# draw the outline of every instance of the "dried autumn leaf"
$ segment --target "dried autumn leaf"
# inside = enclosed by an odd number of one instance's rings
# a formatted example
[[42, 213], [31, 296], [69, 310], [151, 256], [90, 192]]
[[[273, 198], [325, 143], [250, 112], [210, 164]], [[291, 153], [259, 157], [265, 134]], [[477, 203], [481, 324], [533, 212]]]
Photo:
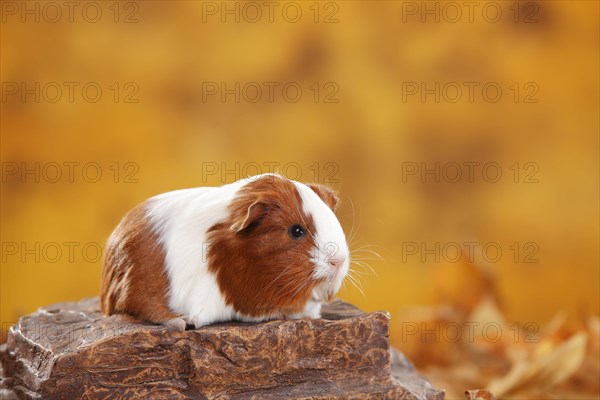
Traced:
[[[586, 326], [586, 330], [588, 334], [588, 339], [587, 354], [582, 364], [575, 374], [556, 388], [562, 392], [575, 392], [579, 393], [577, 397], [582, 397], [586, 394], [594, 394], [597, 398], [600, 393], [600, 320], [597, 316], [587, 317]], [[570, 396], [567, 398], [574, 398], [577, 396]]]
[[488, 386], [488, 390], [500, 397], [509, 394], [534, 389], [538, 390], [550, 387], [563, 381], [573, 374], [580, 366], [584, 359], [586, 352], [587, 336], [586, 332], [578, 332], [562, 344], [555, 344], [541, 352], [532, 353], [531, 359], [527, 359], [516, 362], [508, 373], [501, 378], [492, 380]]
[[499, 355], [503, 355], [507, 347], [514, 343], [514, 335], [511, 335], [511, 329], [506, 319], [499, 309], [497, 303], [494, 298], [490, 296], [485, 296], [480, 302], [471, 312], [468, 318], [468, 322], [474, 326], [473, 332], [474, 334], [471, 346], [474, 350], [482, 351]]
[[478, 390], [467, 390], [465, 391], [465, 395], [468, 400], [496, 400], [495, 396], [489, 391], [481, 389], [476, 389]]

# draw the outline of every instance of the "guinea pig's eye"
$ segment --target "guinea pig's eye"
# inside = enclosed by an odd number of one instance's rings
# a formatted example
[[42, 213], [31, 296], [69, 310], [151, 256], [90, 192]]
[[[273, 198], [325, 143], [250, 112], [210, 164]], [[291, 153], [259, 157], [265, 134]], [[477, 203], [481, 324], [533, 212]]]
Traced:
[[300, 225], [296, 225], [298, 224], [294, 225], [289, 228], [289, 232], [290, 236], [294, 239], [298, 239], [302, 238], [305, 234], [304, 228]]

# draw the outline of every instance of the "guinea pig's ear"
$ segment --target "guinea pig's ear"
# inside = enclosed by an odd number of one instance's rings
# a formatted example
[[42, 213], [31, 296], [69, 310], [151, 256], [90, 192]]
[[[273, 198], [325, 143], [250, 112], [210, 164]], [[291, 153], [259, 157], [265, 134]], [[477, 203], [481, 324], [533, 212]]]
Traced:
[[320, 184], [315, 183], [307, 184], [307, 186], [311, 188], [333, 211], [335, 211], [339, 202], [339, 198], [336, 192], [332, 189], [327, 186]]
[[252, 202], [244, 202], [247, 204], [238, 204], [233, 213], [233, 222], [230, 227], [230, 230], [237, 233], [248, 227], [253, 222], [261, 218], [268, 210], [268, 205], [263, 202], [259, 197]]

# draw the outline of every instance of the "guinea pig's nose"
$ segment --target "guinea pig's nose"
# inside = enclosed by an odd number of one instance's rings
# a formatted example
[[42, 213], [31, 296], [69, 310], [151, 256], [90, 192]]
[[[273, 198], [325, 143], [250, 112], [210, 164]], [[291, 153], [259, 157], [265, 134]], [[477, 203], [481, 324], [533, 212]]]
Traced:
[[337, 257], [330, 258], [328, 261], [329, 265], [332, 267], [337, 268], [337, 267], [342, 265], [345, 260], [342, 256], [335, 256]]

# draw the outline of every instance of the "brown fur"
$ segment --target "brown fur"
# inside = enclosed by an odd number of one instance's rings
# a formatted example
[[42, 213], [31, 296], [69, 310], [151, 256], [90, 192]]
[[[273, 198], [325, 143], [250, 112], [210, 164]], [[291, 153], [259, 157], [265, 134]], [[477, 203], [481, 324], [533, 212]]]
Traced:
[[101, 298], [101, 308], [104, 313], [110, 315], [120, 313], [128, 313], [146, 321], [162, 323], [178, 316], [168, 308], [168, 280], [164, 266], [164, 252], [156, 234], [152, 231], [150, 223], [145, 214], [145, 202], [127, 213], [111, 236], [107, 246], [102, 277]]
[[[227, 303], [233, 306], [235, 310], [249, 316], [283, 315], [301, 312], [311, 295], [312, 290], [318, 282], [311, 278], [313, 264], [310, 260], [311, 252], [315, 245], [314, 237], [315, 227], [312, 217], [303, 213], [301, 198], [293, 183], [280, 177], [267, 176], [247, 184], [230, 206], [230, 216], [228, 220], [211, 227], [208, 234], [210, 244], [208, 250], [209, 270], [216, 274], [218, 283]], [[299, 224], [304, 227], [306, 234], [302, 239], [290, 238], [288, 231], [291, 225]]]

